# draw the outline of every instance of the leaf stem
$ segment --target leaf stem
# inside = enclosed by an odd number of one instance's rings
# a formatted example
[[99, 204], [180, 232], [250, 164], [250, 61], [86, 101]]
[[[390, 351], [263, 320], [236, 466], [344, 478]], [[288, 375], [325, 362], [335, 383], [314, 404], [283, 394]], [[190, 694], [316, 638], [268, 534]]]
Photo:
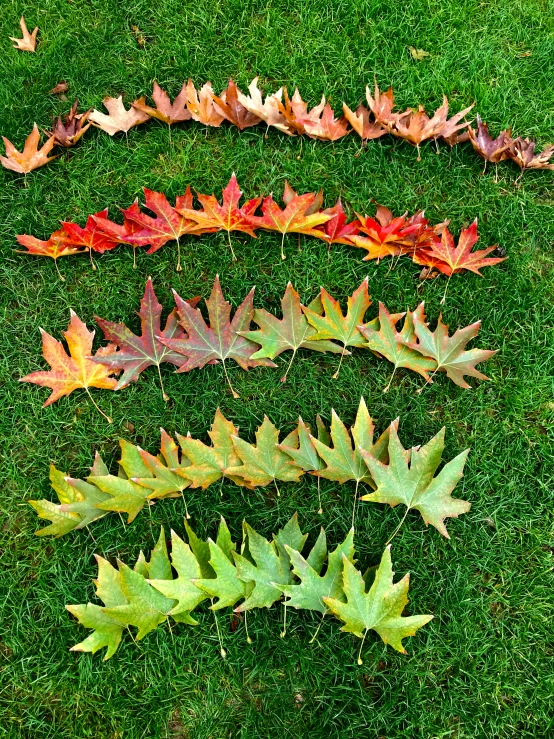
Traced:
[[393, 379], [395, 375], [397, 368], [397, 366], [396, 363], [392, 374], [386, 387], [384, 388], [383, 393], [387, 393], [389, 390]]
[[89, 248], [89, 257], [92, 269], [94, 270], [98, 269], [97, 268], [94, 261], [92, 257], [92, 248]]
[[[222, 658], [226, 660], [227, 653], [223, 646], [223, 644], [216, 613], [213, 609], [214, 620], [216, 627], [217, 634], [220, 646], [220, 653]], [[213, 606], [213, 599], [211, 599], [212, 608]]]
[[247, 612], [245, 609], [244, 614], [244, 621], [246, 634], [247, 638], [246, 640], [248, 644], [252, 644], [254, 642], [253, 641], [250, 636], [248, 630], [247, 616]]
[[169, 397], [166, 393], [164, 387], [163, 381], [161, 373], [160, 365], [159, 362], [156, 366], [158, 371], [159, 378], [162, 394], [163, 399], [165, 402], [169, 401]]
[[292, 356], [289, 362], [285, 373], [281, 379], [280, 381], [284, 384], [287, 380], [288, 373], [295, 357], [297, 351], [297, 347], [296, 346], [293, 350]]
[[286, 256], [284, 252], [284, 247], [285, 233], [283, 230], [282, 234], [281, 249], [281, 259], [284, 260], [286, 259]]
[[103, 412], [97, 404], [92, 396], [88, 387], [83, 388], [85, 389], [91, 401], [94, 406], [98, 411], [110, 424], [113, 422], [111, 418]]
[[229, 377], [227, 371], [225, 360], [222, 360], [222, 361], [225, 377], [233, 396], [233, 398], [237, 399], [241, 397], [240, 396], [234, 389], [232, 385]]
[[344, 356], [345, 356], [346, 349], [346, 345], [343, 345], [338, 367], [335, 373], [332, 377], [332, 379], [338, 379], [339, 374]]
[[286, 636], [287, 630], [287, 605], [286, 600], [283, 604], [284, 610], [284, 616], [283, 629], [281, 633], [280, 634], [280, 638], [284, 638]]
[[326, 614], [325, 612], [324, 612], [321, 617], [320, 621], [312, 637], [309, 642], [310, 644], [314, 642], [322, 626], [324, 618]]
[[233, 261], [237, 261], [237, 259], [233, 249], [232, 243], [231, 241], [230, 230], [227, 230], [228, 236], [228, 243], [231, 250], [232, 256]]
[[361, 657], [361, 655], [366, 636], [367, 636], [368, 629], [366, 628], [363, 635], [360, 647], [358, 654], [357, 664], [359, 665], [363, 665], [363, 661]]
[[55, 267], [58, 274], [59, 279], [64, 282], [66, 281], [64, 276], [61, 274], [57, 261], [57, 257], [55, 260], [54, 258]]
[[178, 255], [176, 268], [176, 272], [180, 272], [182, 271], [181, 258], [180, 241], [178, 236], [176, 240], [177, 244], [177, 249]]
[[352, 516], [352, 528], [354, 528], [354, 523], [357, 504], [358, 489], [359, 485], [359, 480], [356, 480], [356, 483], [354, 495], [353, 509]]
[[133, 269], [135, 269], [137, 268], [136, 257], [136, 247], [133, 247]]
[[396, 528], [392, 535], [386, 543], [385, 546], [386, 547], [390, 544], [397, 534], [402, 526], [406, 518], [408, 513], [411, 510], [408, 506], [400, 522]]
[[442, 299], [440, 303], [442, 306], [445, 302], [447, 293], [451, 277], [452, 277], [453, 271], [452, 271], [448, 277], [444, 293]]
[[319, 515], [323, 514], [323, 511], [321, 502], [320, 481], [321, 479], [318, 475], [317, 480], [318, 501], [319, 506], [318, 513]]

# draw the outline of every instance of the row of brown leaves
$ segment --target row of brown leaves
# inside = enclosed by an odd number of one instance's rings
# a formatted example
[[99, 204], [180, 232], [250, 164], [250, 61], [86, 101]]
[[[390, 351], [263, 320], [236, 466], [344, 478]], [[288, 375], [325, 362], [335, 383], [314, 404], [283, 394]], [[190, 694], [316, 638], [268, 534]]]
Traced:
[[249, 86], [246, 96], [231, 78], [227, 87], [218, 97], [208, 81], [198, 90], [190, 78], [174, 100], [155, 82], [152, 97], [155, 107], [148, 104], [144, 96], [136, 100], [126, 110], [121, 95], [117, 98], [106, 97], [103, 102], [108, 114], [91, 109], [79, 114], [77, 99], [67, 115], [56, 120], [43, 147], [39, 148], [40, 134], [36, 123], [21, 152], [5, 137], [6, 156], [0, 158], [3, 167], [25, 174], [56, 158], [48, 156], [54, 146], [73, 147], [92, 124], [112, 136], [155, 118], [170, 126], [192, 120], [216, 128], [226, 121], [242, 130], [263, 123], [290, 136], [303, 135], [323, 141], [336, 141], [354, 130], [364, 142], [389, 134], [406, 141], [419, 149], [422, 143], [428, 141], [445, 142], [452, 146], [468, 139], [476, 152], [486, 161], [496, 163], [510, 158], [524, 171], [528, 169], [554, 169], [550, 160], [554, 154], [554, 145], [546, 146], [541, 153], [536, 152], [536, 141], [520, 137], [512, 138], [510, 130], [503, 130], [495, 140], [490, 135], [486, 126], [477, 115], [477, 131], [464, 119], [472, 105], [449, 118], [448, 98], [443, 95], [443, 104], [430, 116], [421, 105], [396, 112], [393, 88], [381, 93], [376, 82], [373, 96], [368, 86], [366, 90], [367, 107], [361, 103], [354, 111], [343, 102], [343, 114], [338, 117], [323, 96], [319, 104], [312, 108], [302, 99], [297, 88], [290, 98], [286, 87], [263, 97], [256, 77]]

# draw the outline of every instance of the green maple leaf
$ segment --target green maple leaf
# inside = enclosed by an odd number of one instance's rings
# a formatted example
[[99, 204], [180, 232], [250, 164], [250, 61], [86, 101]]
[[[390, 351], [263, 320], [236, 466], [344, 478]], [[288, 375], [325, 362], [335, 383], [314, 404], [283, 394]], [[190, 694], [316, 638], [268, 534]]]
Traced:
[[236, 568], [226, 553], [212, 539], [208, 539], [210, 558], [209, 563], [216, 577], [211, 578], [194, 579], [193, 583], [210, 596], [220, 599], [210, 607], [213, 611], [229, 606], [234, 606], [237, 601], [245, 597], [249, 591], [249, 585], [238, 578]]
[[398, 367], [404, 367], [412, 370], [423, 376], [427, 382], [430, 378], [428, 372], [436, 369], [437, 365], [435, 360], [424, 355], [409, 345], [415, 337], [414, 320], [418, 318], [421, 323], [425, 322], [424, 303], [420, 304], [415, 311], [408, 311], [401, 331], [397, 332], [396, 327], [397, 321], [395, 316], [391, 316], [384, 305], [379, 303], [379, 330], [368, 327], [360, 326], [359, 329], [366, 340], [365, 346], [380, 355], [385, 357], [394, 364], [394, 370], [385, 392], [389, 389], [393, 377]]
[[177, 497], [190, 485], [190, 481], [180, 474], [181, 470], [185, 469], [190, 463], [185, 455], [179, 460], [179, 449], [173, 439], [161, 428], [161, 447], [160, 454], [156, 457], [137, 447], [138, 451], [143, 462], [149, 471], [149, 477], [132, 476], [130, 480], [152, 491], [148, 495], [149, 499], [156, 498]]
[[[285, 374], [281, 379], [282, 383], [286, 381], [288, 372], [298, 349], [305, 348], [313, 351], [339, 353], [343, 350], [337, 345], [327, 340], [315, 340], [316, 329], [311, 326], [304, 314], [299, 295], [289, 281], [281, 302], [283, 318], [279, 319], [264, 309], [255, 309], [253, 319], [260, 329], [255, 331], [246, 331], [240, 332], [242, 336], [260, 345], [261, 348], [252, 355], [252, 359], [259, 359], [266, 358], [273, 359], [283, 352], [291, 349], [293, 353]], [[308, 307], [313, 311], [321, 304], [317, 301]]]
[[[288, 443], [283, 442], [278, 444], [278, 448], [285, 452], [294, 462], [306, 472], [323, 469], [325, 467], [325, 463], [318, 454], [312, 440], [311, 431], [310, 427], [304, 423], [303, 419], [299, 418], [297, 430], [287, 437]], [[318, 415], [316, 420], [318, 432], [318, 440], [329, 447], [331, 441], [330, 437], [320, 416]]]
[[308, 535], [301, 532], [298, 522], [298, 514], [295, 512], [289, 521], [278, 532], [274, 537], [275, 542], [279, 556], [289, 564], [287, 546], [301, 552], [307, 539]]
[[[69, 605], [65, 608], [74, 615], [84, 627], [94, 629], [93, 633], [80, 643], [72, 647], [70, 651], [95, 652], [106, 646], [107, 650], [103, 660], [109, 659], [116, 651], [120, 643], [124, 626], [118, 621], [106, 614], [101, 606], [89, 603], [81, 605]], [[122, 590], [120, 573], [108, 562], [100, 556], [96, 556], [98, 567], [98, 578], [94, 581], [96, 586], [96, 594], [103, 602], [105, 607], [114, 607], [126, 604], [127, 600]]]
[[171, 536], [172, 545], [171, 562], [178, 575], [177, 579], [149, 579], [148, 582], [157, 590], [170, 599], [176, 600], [177, 604], [169, 611], [169, 615], [188, 614], [207, 597], [206, 593], [197, 587], [191, 580], [202, 577], [202, 570], [189, 545], [184, 542], [173, 530]]
[[371, 475], [361, 454], [361, 450], [365, 450], [368, 454], [380, 459], [386, 459], [389, 430], [387, 429], [375, 443], [373, 442], [374, 430], [373, 422], [368, 412], [365, 400], [361, 398], [355, 422], [349, 432], [344, 424], [334, 410], [332, 411], [331, 434], [332, 447], [312, 436], [311, 440], [318, 454], [325, 462], [325, 468], [315, 470], [313, 474], [342, 484], [348, 481], [365, 482], [374, 487]]
[[190, 437], [178, 436], [180, 445], [191, 464], [180, 472], [190, 483], [193, 488], [206, 488], [221, 478], [230, 477], [236, 484], [244, 485], [242, 478], [228, 475], [228, 470], [239, 465], [241, 460], [237, 455], [232, 438], [238, 434], [238, 430], [231, 422], [227, 420], [218, 408], [215, 415], [212, 427], [208, 434], [212, 442], [212, 446], [208, 446], [201, 441]]
[[354, 545], [353, 540], [354, 532], [352, 528], [346, 538], [335, 550], [328, 555], [328, 563], [324, 576], [320, 574], [325, 560], [326, 550], [325, 531], [322, 529], [315, 546], [307, 560], [299, 552], [287, 546], [287, 551], [290, 557], [294, 575], [300, 580], [299, 584], [280, 585], [280, 590], [290, 599], [284, 604], [295, 608], [315, 610], [324, 614], [328, 613], [329, 609], [322, 600], [325, 596], [342, 601], [344, 596], [342, 586], [343, 554], [350, 562], [354, 563]]
[[291, 582], [292, 576], [290, 571], [288, 553], [285, 558], [280, 554], [275, 541], [270, 542], [260, 535], [246, 523], [244, 523], [245, 538], [247, 537], [249, 555], [253, 561], [240, 554], [234, 553], [234, 558], [238, 576], [244, 583], [253, 583], [253, 587], [250, 593], [239, 607], [235, 608], [235, 612], [242, 612], [254, 608], [269, 607], [281, 597], [281, 591], [274, 583], [285, 584]]
[[228, 475], [240, 477], [246, 480], [251, 486], [264, 486], [273, 481], [292, 481], [297, 482], [304, 471], [291, 460], [290, 456], [284, 452], [278, 447], [279, 437], [279, 431], [265, 415], [263, 423], [256, 432], [256, 445], [251, 444], [241, 439], [237, 436], [232, 437], [235, 450], [243, 465], [228, 468]]
[[469, 326], [457, 330], [452, 337], [449, 337], [448, 328], [442, 321], [442, 316], [440, 316], [435, 331], [431, 332], [425, 323], [415, 316], [414, 321], [414, 328], [418, 341], [409, 341], [407, 345], [427, 357], [434, 359], [436, 363], [436, 371], [444, 371], [454, 383], [463, 388], [471, 387], [464, 379], [464, 374], [484, 380], [490, 379], [488, 377], [476, 369], [475, 365], [495, 355], [497, 351], [475, 349], [465, 350], [466, 344], [478, 334], [481, 322], [477, 321]]
[[[385, 644], [389, 644], [398, 651], [406, 653], [401, 640], [406, 637], [414, 635], [416, 631], [432, 619], [432, 615], [424, 615], [405, 617], [401, 615], [408, 601], [409, 577], [408, 573], [399, 583], [393, 584], [393, 575], [389, 545], [385, 550], [371, 587], [367, 593], [363, 576], [343, 554], [343, 587], [346, 603], [331, 597], [323, 597], [323, 602], [344, 624], [341, 629], [364, 639], [369, 629], [377, 632]], [[359, 657], [358, 664], [363, 663]]]
[[149, 495], [147, 488], [132, 481], [138, 479], [150, 479], [153, 475], [142, 458], [139, 449], [125, 440], [121, 439], [120, 444], [122, 452], [120, 462], [120, 474], [117, 476], [106, 474], [97, 475], [93, 474], [86, 480], [110, 495], [107, 499], [97, 504], [98, 508], [105, 511], [113, 511], [124, 512], [128, 514], [128, 523], [132, 522], [146, 503]]
[[445, 430], [444, 428], [430, 441], [422, 447], [405, 450], [399, 440], [396, 428], [391, 426], [388, 449], [389, 463], [385, 464], [362, 450], [361, 453], [377, 485], [375, 492], [363, 496], [361, 500], [383, 503], [387, 503], [393, 507], [401, 503], [407, 506], [406, 514], [411, 509], [417, 509], [421, 514], [426, 524], [432, 524], [443, 536], [450, 538], [443, 521], [448, 517], [455, 517], [468, 511], [471, 505], [469, 502], [451, 497], [451, 493], [463, 475], [463, 470], [469, 450], [464, 451], [445, 465], [436, 477], [433, 477], [442, 460]]
[[[365, 314], [371, 302], [368, 292], [368, 277], [360, 285], [347, 300], [347, 314], [343, 315], [339, 301], [335, 300], [325, 289], [321, 287], [321, 299], [325, 315], [321, 315], [308, 308], [302, 307], [309, 324], [317, 331], [312, 340], [339, 340], [343, 345], [344, 349], [349, 346], [361, 348], [365, 345], [365, 340], [360, 331], [359, 327], [370, 327], [370, 324], [362, 324]], [[343, 358], [346, 353], [343, 349], [338, 368], [333, 376], [334, 380], [338, 377]]]

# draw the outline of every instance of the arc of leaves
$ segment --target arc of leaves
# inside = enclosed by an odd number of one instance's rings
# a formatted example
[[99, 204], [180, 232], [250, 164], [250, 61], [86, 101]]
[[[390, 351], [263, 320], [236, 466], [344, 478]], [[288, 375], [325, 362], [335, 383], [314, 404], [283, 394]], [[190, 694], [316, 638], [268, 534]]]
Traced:
[[296, 482], [306, 473], [343, 484], [354, 481], [353, 523], [360, 484], [368, 485], [377, 492], [361, 497], [365, 500], [395, 505], [403, 501], [408, 509], [416, 508], [425, 520], [447, 536], [443, 519], [469, 510], [469, 503], [452, 498], [451, 494], [462, 473], [467, 453], [462, 453], [435, 476], [444, 450], [444, 430], [419, 451], [405, 452], [398, 439], [396, 420], [375, 440], [373, 421], [362, 397], [353, 426], [349, 430], [334, 410], [329, 434], [322, 422], [318, 421], [318, 437], [313, 436], [300, 418], [296, 429], [279, 442], [280, 431], [266, 418], [258, 430], [254, 446], [238, 435], [238, 429], [217, 410], [210, 433], [211, 447], [190, 436], [178, 436], [181, 454], [172, 439], [162, 430], [160, 454], [156, 457], [122, 439], [119, 475], [111, 475], [98, 456], [86, 482], [71, 478], [51, 467], [51, 482], [60, 502], [58, 506], [47, 500], [29, 501], [39, 516], [53, 522], [37, 534], [59, 536], [85, 526], [108, 511], [127, 513], [130, 523], [144, 506], [156, 500], [181, 495], [185, 488], [204, 490], [223, 478], [249, 489], [284, 482]]
[[[256, 77], [248, 87], [249, 95], [244, 95], [231, 78], [226, 89], [217, 97], [208, 81], [198, 91], [190, 79], [185, 83], [172, 103], [167, 93], [154, 81], [152, 96], [155, 107], [147, 105], [145, 95], [136, 100], [126, 109], [121, 95], [117, 98], [105, 97], [103, 103], [109, 114], [93, 109], [88, 120], [111, 136], [156, 118], [170, 126], [192, 119], [205, 125], [219, 128], [224, 120], [242, 130], [261, 123], [290, 135], [305, 135], [316, 140], [335, 141], [354, 131], [364, 143], [388, 134], [406, 141], [416, 147], [420, 161], [420, 145], [427, 141], [441, 141], [452, 146], [468, 140], [479, 156], [494, 163], [509, 159], [520, 167], [522, 173], [528, 169], [554, 169], [551, 159], [554, 154], [554, 145], [548, 145], [540, 152], [536, 152], [536, 141], [521, 137], [512, 138], [510, 129], [502, 131], [496, 141], [491, 138], [485, 125], [477, 115], [477, 133], [465, 117], [474, 106], [467, 107], [449, 118], [449, 101], [443, 94], [443, 103], [429, 116], [422, 105], [396, 112], [393, 88], [380, 92], [376, 81], [373, 95], [366, 86], [367, 109], [362, 103], [353, 111], [343, 102], [343, 115], [337, 118], [323, 95], [320, 103], [310, 110], [297, 88], [290, 99], [286, 87], [263, 98]], [[34, 51], [37, 28], [29, 35], [22, 18], [23, 39], [12, 39], [20, 49]], [[28, 171], [47, 163], [38, 159]], [[11, 162], [12, 154], [8, 151], [6, 160]]]
[[[188, 544], [175, 532], [171, 531], [171, 562], [169, 558], [163, 529], [148, 561], [141, 552], [133, 569], [119, 560], [117, 569], [101, 557], [97, 557], [96, 595], [104, 604], [67, 605], [67, 609], [85, 627], [94, 630], [85, 640], [72, 647], [72, 651], [95, 652], [106, 647], [105, 661], [114, 655], [121, 641], [123, 630], [131, 626], [137, 629], [136, 640], [142, 639], [170, 618], [179, 623], [198, 627], [198, 622], [191, 614], [208, 598], [212, 599], [211, 611], [231, 607], [238, 613], [257, 608], [270, 607], [284, 595], [289, 599], [284, 603], [299, 609], [335, 614], [343, 623], [342, 629], [362, 638], [358, 658], [359, 664], [366, 635], [371, 629], [397, 651], [404, 652], [403, 639], [416, 633], [432, 616], [403, 616], [409, 584], [409, 575], [394, 585], [389, 546], [374, 571], [373, 583], [367, 593], [365, 579], [354, 564], [354, 530], [350, 531], [344, 542], [328, 554], [324, 528], [306, 558], [302, 554], [307, 538], [301, 531], [296, 515], [269, 541], [244, 522], [241, 551], [250, 553], [248, 558], [238, 553], [225, 521], [221, 519], [217, 539], [200, 540], [187, 523]], [[221, 653], [225, 658], [226, 653], [220, 636]]]

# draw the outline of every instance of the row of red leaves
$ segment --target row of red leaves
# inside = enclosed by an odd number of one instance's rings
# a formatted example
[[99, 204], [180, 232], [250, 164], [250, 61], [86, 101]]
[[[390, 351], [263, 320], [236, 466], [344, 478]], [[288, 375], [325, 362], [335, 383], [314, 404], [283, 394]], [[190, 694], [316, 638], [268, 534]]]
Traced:
[[415, 263], [424, 266], [421, 278], [436, 276], [439, 272], [448, 276], [466, 269], [480, 275], [480, 268], [500, 263], [505, 257], [490, 257], [496, 246], [472, 252], [478, 239], [476, 219], [469, 228], [461, 231], [457, 247], [446, 222], [431, 227], [423, 212], [395, 217], [388, 209], [378, 205], [375, 217], [357, 214], [355, 219], [349, 223], [340, 199], [333, 207], [323, 209], [323, 192], [298, 194], [286, 183], [283, 196], [284, 208], [280, 207], [271, 196], [254, 198], [240, 206], [242, 194], [234, 173], [224, 191], [221, 203], [212, 195], [197, 194], [202, 209], [195, 210], [190, 185], [185, 194], [176, 198], [175, 206], [170, 205], [165, 195], [145, 188], [145, 206], [154, 216], [141, 211], [137, 200], [123, 211], [123, 225], [108, 219], [106, 209], [88, 217], [85, 227], [67, 221], [45, 241], [26, 234], [17, 236], [18, 243], [26, 248], [30, 254], [56, 258], [82, 252], [103, 253], [123, 243], [136, 248], [149, 246], [147, 253], [154, 253], [169, 241], [177, 241], [178, 249], [177, 271], [181, 271], [180, 256], [180, 239], [185, 235], [199, 235], [224, 230], [228, 234], [231, 253], [235, 256], [230, 236], [232, 231], [240, 231], [255, 237], [255, 230], [263, 229], [282, 233], [281, 256], [285, 260], [284, 245], [285, 234], [294, 233], [317, 237], [329, 245], [339, 243], [364, 249], [367, 253], [363, 260], [380, 259], [387, 256], [409, 255]]
[[[21, 380], [52, 388], [52, 393], [44, 405], [48, 405], [79, 388], [96, 387], [118, 391], [136, 380], [147, 367], [157, 366], [163, 395], [167, 401], [159, 366], [169, 362], [181, 373], [222, 362], [225, 376], [234, 397], [238, 398], [227, 373], [226, 360], [232, 359], [244, 370], [260, 366], [275, 367], [273, 360], [285, 351], [292, 351], [283, 382], [299, 349], [340, 354], [336, 378], [348, 349], [365, 349], [392, 362], [395, 370], [405, 368], [417, 372], [430, 384], [436, 372], [444, 372], [458, 387], [469, 388], [465, 375], [488, 380], [475, 366], [494, 355], [495, 351], [475, 349], [466, 350], [466, 345], [479, 333], [480, 321], [459, 330], [450, 338], [447, 326], [439, 319], [436, 329], [431, 333], [422, 302], [413, 312], [390, 314], [380, 302], [378, 316], [365, 324], [365, 315], [371, 303], [367, 277], [348, 299], [345, 315], [339, 303], [322, 287], [317, 298], [307, 306], [302, 305], [299, 295], [289, 283], [281, 301], [282, 319], [254, 306], [253, 288], [231, 317], [231, 304], [226, 301], [216, 276], [210, 297], [207, 301], [208, 323], [197, 306], [199, 297], [185, 301], [174, 291], [176, 308], [171, 311], [162, 330], [161, 324], [162, 306], [158, 301], [149, 277], [138, 314], [141, 321], [141, 335], [136, 335], [124, 324], [96, 318], [109, 344], [92, 356], [93, 334], [74, 312], [65, 336], [70, 352], [68, 356], [60, 342], [42, 330], [43, 356], [51, 366], [50, 370], [31, 373]], [[259, 330], [251, 331], [251, 321], [259, 326]], [[112, 376], [122, 373], [118, 381]], [[397, 327], [404, 318], [402, 329]]]
[[192, 119], [208, 126], [219, 127], [225, 120], [242, 130], [262, 122], [291, 136], [306, 135], [313, 139], [336, 141], [354, 130], [364, 142], [389, 134], [402, 139], [417, 147], [419, 160], [419, 145], [426, 141], [442, 141], [452, 145], [469, 140], [475, 151], [486, 161], [494, 163], [510, 159], [522, 169], [554, 169], [550, 160], [554, 153], [554, 145], [546, 146], [541, 153], [536, 152], [536, 141], [520, 137], [512, 138], [510, 129], [502, 131], [494, 140], [490, 135], [486, 124], [477, 115], [477, 131], [470, 127], [470, 122], [463, 120], [473, 105], [448, 118], [449, 100], [443, 95], [443, 103], [430, 117], [421, 106], [396, 112], [392, 86], [385, 92], [381, 92], [375, 81], [374, 95], [366, 88], [367, 109], [363, 104], [352, 110], [343, 102], [343, 115], [338, 118], [323, 96], [319, 104], [310, 110], [297, 89], [291, 99], [285, 87], [263, 98], [255, 77], [249, 86], [249, 95], [244, 95], [231, 78], [220, 96], [215, 95], [209, 82], [197, 90], [191, 80], [184, 84], [174, 101], [154, 82], [153, 99], [156, 107], [148, 105], [144, 96], [134, 101], [127, 111], [121, 98], [105, 98], [103, 102], [108, 114], [91, 109], [78, 115], [76, 100], [68, 115], [57, 119], [43, 148], [39, 150], [40, 133], [36, 124], [21, 153], [5, 137], [6, 155], [0, 161], [4, 167], [25, 174], [53, 160], [48, 155], [55, 146], [69, 147], [75, 145], [92, 124], [112, 135], [129, 130], [153, 117], [171, 125]]

